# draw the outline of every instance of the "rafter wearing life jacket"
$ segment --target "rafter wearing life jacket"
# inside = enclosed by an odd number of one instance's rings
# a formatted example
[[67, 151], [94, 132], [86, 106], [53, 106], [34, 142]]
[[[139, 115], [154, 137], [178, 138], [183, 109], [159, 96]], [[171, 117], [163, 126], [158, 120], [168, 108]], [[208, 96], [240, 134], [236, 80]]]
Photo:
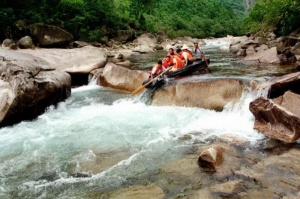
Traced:
[[172, 55], [171, 58], [173, 65], [172, 69], [169, 71], [177, 71], [177, 70], [182, 68], [184, 65], [183, 61], [182, 60], [179, 56], [175, 55]]
[[171, 55], [169, 55], [165, 57], [162, 61], [162, 65], [166, 68], [167, 68], [173, 65], [172, 58], [171, 60]]
[[184, 62], [184, 66], [188, 66], [187, 65], [192, 63], [193, 61], [193, 54], [187, 49], [182, 49], [184, 50], [178, 49], [176, 50], [178, 51], [176, 51], [179, 56]]
[[162, 65], [162, 61], [158, 61], [158, 63], [154, 66], [150, 72], [150, 75], [152, 79], [156, 77], [158, 75], [164, 71], [165, 71], [165, 67]]

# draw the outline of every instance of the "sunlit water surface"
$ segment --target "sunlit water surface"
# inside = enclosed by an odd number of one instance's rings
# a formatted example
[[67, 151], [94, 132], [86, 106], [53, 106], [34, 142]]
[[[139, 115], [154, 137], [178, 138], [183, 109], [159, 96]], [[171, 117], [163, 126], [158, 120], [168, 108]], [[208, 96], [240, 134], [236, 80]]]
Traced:
[[[102, 191], [111, 190], [124, 185], [130, 180], [131, 182], [149, 175], [166, 162], [177, 158], [187, 150], [196, 139], [198, 143], [203, 143], [212, 138], [220, 136], [232, 136], [247, 140], [253, 145], [263, 137], [253, 129], [254, 118], [249, 110], [249, 102], [258, 96], [266, 94], [262, 92], [256, 94], [246, 87], [239, 103], [235, 104], [228, 104], [222, 112], [218, 112], [197, 108], [176, 107], [172, 106], [158, 107], [149, 105], [149, 91], [135, 97], [120, 91], [93, 85], [72, 89], [72, 97], [61, 103], [56, 107], [51, 107], [34, 121], [25, 121], [13, 126], [0, 129], [0, 198], [68, 198], [83, 195], [95, 191]], [[219, 50], [220, 43], [209, 43], [204, 49], [211, 60], [210, 69], [211, 73], [206, 75], [192, 78], [237, 78], [247, 82], [252, 78], [262, 81], [272, 75], [278, 75], [291, 70], [287, 68], [242, 63], [239, 58]], [[133, 57], [137, 63], [134, 68], [147, 69], [155, 62], [159, 56], [163, 56], [166, 52], [157, 52], [151, 58], [151, 54], [143, 55], [139, 59]], [[199, 133], [194, 133], [191, 140], [178, 139], [182, 136], [194, 132]]]

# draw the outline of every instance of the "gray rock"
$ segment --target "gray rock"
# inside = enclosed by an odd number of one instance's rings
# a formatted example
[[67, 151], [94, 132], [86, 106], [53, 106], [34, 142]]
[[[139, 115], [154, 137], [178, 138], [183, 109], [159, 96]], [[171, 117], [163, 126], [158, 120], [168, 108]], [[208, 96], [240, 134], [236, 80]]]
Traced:
[[29, 27], [29, 29], [32, 35], [37, 39], [40, 46], [51, 46], [60, 47], [60, 46], [64, 47], [68, 45], [73, 40], [73, 36], [68, 32], [67, 31], [55, 26], [42, 24], [43, 23], [34, 23], [36, 24], [31, 24]]
[[50, 64], [43, 60], [33, 56], [13, 51], [0, 49], [0, 59], [2, 59], [0, 66], [0, 119], [0, 126], [4, 126], [28, 119], [32, 119], [44, 112], [48, 106], [57, 104], [59, 102], [64, 100], [70, 96], [71, 92], [71, 78], [67, 73], [55, 70]]

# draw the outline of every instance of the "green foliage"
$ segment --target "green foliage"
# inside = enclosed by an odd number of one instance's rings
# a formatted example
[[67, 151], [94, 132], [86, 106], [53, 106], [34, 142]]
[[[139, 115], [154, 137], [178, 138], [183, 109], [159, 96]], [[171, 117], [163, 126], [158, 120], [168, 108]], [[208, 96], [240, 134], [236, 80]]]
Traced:
[[[14, 22], [18, 20], [24, 20], [29, 24], [39, 22], [57, 24], [61, 24], [63, 28], [72, 33], [76, 40], [97, 41], [102, 41], [105, 36], [114, 37], [118, 29], [135, 29], [138, 33], [163, 31], [172, 37], [182, 36], [203, 37], [213, 36], [220, 37], [229, 34], [237, 35], [242, 34], [241, 30], [239, 17], [245, 10], [242, 5], [242, 0], [236, 2], [232, 0], [190, 0], [188, 1], [176, 0], [81, 0], [13, 0], [15, 1], [2, 0], [0, 3], [1, 7], [0, 14], [2, 20], [0, 23], [1, 27], [0, 34], [1, 38], [7, 37], [11, 33]], [[290, 18], [290, 22], [296, 19]]]
[[0, 19], [1, 17], [0, 24], [0, 36], [7, 38], [11, 37], [10, 36], [11, 30], [11, 26], [15, 21], [15, 17], [13, 13], [13, 9], [9, 8], [1, 8], [0, 11]]
[[300, 0], [261, 0], [255, 4], [249, 15], [245, 20], [244, 25], [246, 30], [253, 32], [260, 30], [264, 30], [275, 29], [279, 35], [286, 35], [300, 27]]

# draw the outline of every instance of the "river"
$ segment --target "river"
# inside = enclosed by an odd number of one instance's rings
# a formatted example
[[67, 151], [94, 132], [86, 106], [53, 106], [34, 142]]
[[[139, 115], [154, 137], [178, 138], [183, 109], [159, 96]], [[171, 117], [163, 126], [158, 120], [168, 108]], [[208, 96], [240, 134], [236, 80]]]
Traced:
[[[190, 108], [169, 106], [157, 107], [149, 105], [149, 92], [137, 96], [111, 89], [92, 84], [72, 89], [72, 96], [64, 102], [59, 103], [58, 107], [49, 107], [45, 113], [32, 121], [24, 121], [18, 124], [0, 129], [0, 198], [86, 198], [88, 194], [96, 192], [104, 192], [150, 180], [150, 176], [158, 171], [166, 162], [174, 160], [186, 152], [196, 140], [198, 144], [205, 144], [208, 140], [215, 139], [220, 136], [228, 135], [247, 140], [253, 147], [264, 137], [253, 129], [254, 118], [249, 110], [249, 102], [255, 98], [266, 94], [251, 92], [249, 88], [244, 91], [239, 103], [233, 105], [229, 103], [222, 112], [218, 112], [199, 108]], [[208, 40], [203, 48], [211, 62], [209, 74], [192, 78], [235, 78], [243, 80], [247, 84], [252, 78], [262, 82], [274, 75], [282, 75], [293, 70], [287, 66], [261, 65], [241, 62], [240, 58], [218, 48], [223, 43]], [[157, 52], [132, 58], [135, 63], [132, 68], [149, 69], [166, 52]], [[195, 133], [192, 139], [186, 140], [179, 138], [191, 132], [201, 132], [198, 137]]]

